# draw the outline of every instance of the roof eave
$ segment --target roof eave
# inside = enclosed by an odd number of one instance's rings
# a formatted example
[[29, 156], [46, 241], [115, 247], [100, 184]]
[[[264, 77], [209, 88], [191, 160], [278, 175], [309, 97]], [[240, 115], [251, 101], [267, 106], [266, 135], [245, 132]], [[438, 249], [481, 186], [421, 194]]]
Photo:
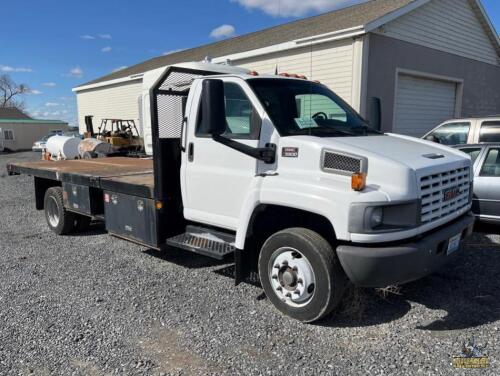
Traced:
[[432, 0], [417, 0], [392, 12], [385, 14], [385, 15], [374, 20], [365, 25], [366, 32], [371, 32], [384, 25], [412, 11], [426, 4]]

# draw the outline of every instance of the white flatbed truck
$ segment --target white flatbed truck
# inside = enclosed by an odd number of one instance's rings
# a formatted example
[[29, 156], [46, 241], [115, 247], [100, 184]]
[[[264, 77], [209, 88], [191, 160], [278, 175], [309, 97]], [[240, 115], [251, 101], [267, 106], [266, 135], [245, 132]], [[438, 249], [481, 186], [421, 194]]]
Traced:
[[109, 233], [168, 253], [168, 245], [220, 259], [234, 252], [237, 285], [253, 270], [258, 272], [266, 295], [281, 312], [303, 322], [313, 322], [332, 312], [341, 299], [347, 280], [362, 287], [382, 287], [416, 280], [438, 269], [458, 252], [464, 239], [471, 234], [474, 218], [470, 215], [472, 175], [470, 159], [458, 151], [418, 139], [376, 132], [348, 105], [324, 85], [296, 76], [262, 76], [238, 68], [204, 63], [195, 63], [168, 67], [157, 76], [151, 89], [143, 95], [147, 99], [153, 154], [152, 159], [112, 158], [73, 161], [16, 163], [8, 165], [9, 174], [28, 174], [35, 177], [36, 209], [45, 210], [48, 226], [58, 234], [70, 233], [75, 227], [84, 228], [92, 218], [104, 221]]

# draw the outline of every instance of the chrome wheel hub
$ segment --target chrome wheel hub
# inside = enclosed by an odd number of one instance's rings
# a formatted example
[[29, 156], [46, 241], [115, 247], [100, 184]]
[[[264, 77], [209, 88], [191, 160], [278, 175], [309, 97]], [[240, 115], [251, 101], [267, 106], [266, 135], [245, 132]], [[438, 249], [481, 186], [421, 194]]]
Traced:
[[288, 305], [294, 307], [299, 307], [307, 305], [313, 297], [315, 288], [315, 277], [314, 272], [307, 258], [297, 250], [288, 247], [281, 248], [274, 252], [270, 260], [269, 269], [269, 276], [274, 293], [284, 302]]
[[58, 226], [59, 222], [59, 215], [58, 206], [55, 198], [51, 196], [49, 202], [48, 200], [46, 211], [47, 209], [47, 214], [48, 220], [50, 224], [54, 228]]

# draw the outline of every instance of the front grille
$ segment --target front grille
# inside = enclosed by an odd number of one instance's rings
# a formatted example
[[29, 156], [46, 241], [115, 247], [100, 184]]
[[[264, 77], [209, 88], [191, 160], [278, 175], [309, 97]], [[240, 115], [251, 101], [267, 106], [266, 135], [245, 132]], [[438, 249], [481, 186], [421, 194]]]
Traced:
[[[422, 224], [426, 224], [440, 219], [463, 209], [469, 205], [470, 175], [470, 167], [465, 167], [436, 174], [425, 176], [420, 179], [420, 190], [422, 202], [421, 217]], [[456, 188], [459, 190], [455, 192], [456, 196], [448, 200], [445, 200], [445, 192]]]
[[324, 152], [323, 163], [323, 169], [328, 170], [335, 172], [349, 174], [362, 172], [362, 159], [353, 157], [347, 155], [331, 152]]

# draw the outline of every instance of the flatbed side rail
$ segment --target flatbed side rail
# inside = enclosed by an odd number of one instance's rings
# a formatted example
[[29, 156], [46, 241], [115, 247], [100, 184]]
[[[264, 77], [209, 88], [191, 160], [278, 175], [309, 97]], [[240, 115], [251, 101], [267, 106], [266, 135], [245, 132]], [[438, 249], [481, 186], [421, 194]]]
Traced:
[[57, 172], [47, 170], [18, 165], [14, 163], [8, 163], [6, 166], [8, 175], [10, 176], [15, 175], [19, 175], [23, 174], [41, 178], [53, 180], [60, 181], [59, 177]]

